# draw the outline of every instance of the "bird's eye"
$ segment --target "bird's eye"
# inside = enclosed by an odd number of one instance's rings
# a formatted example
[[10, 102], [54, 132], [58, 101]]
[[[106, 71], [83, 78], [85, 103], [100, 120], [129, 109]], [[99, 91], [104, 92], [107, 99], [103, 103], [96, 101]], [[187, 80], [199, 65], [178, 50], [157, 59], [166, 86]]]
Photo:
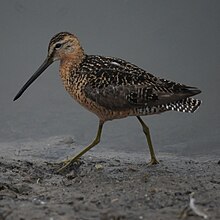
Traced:
[[59, 49], [62, 45], [61, 43], [57, 43], [55, 46], [55, 49]]

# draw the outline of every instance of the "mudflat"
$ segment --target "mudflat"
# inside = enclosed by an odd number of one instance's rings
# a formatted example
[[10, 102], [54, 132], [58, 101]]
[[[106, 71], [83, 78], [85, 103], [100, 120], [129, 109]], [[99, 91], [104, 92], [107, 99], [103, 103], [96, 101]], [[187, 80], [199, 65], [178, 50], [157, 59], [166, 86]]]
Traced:
[[0, 172], [0, 219], [25, 219], [47, 219], [51, 220], [62, 219], [81, 220], [98, 219], [102, 220], [143, 219], [169, 220], [174, 219], [203, 219], [205, 216], [198, 216], [194, 211], [189, 209], [190, 195], [194, 191], [195, 204], [197, 208], [207, 215], [209, 219], [220, 219], [220, 161], [216, 158], [196, 158], [178, 157], [174, 155], [157, 154], [161, 164], [150, 166], [146, 164], [146, 155], [136, 153], [110, 152], [106, 150], [93, 150], [87, 153], [83, 158], [61, 174], [55, 173], [59, 166], [57, 162], [69, 155], [76, 153], [81, 147], [75, 145], [74, 141], [69, 137], [52, 137], [41, 141], [21, 143], [1, 143]]

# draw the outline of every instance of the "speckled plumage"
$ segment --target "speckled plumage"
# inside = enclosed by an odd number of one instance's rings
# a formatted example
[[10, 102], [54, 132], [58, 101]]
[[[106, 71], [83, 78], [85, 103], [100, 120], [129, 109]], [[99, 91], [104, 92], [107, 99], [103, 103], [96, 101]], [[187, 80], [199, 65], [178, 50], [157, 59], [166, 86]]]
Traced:
[[71, 33], [65, 32], [61, 32], [53, 37], [49, 44], [47, 58], [43, 63], [17, 94], [14, 100], [18, 99], [23, 93], [43, 72], [46, 68], [56, 60], [60, 60], [60, 75], [63, 82], [64, 86], [71, 96], [83, 106], [98, 116], [99, 120], [99, 127], [96, 137], [92, 143], [75, 156], [64, 162], [66, 164], [58, 171], [61, 171], [79, 158], [90, 149], [99, 143], [101, 136], [102, 128], [105, 121], [130, 116], [136, 116], [142, 127], [148, 143], [151, 157], [151, 164], [157, 164], [158, 162], [156, 158], [150, 136], [149, 129], [140, 116], [156, 114], [171, 110], [183, 112], [193, 112], [201, 105], [201, 100], [190, 98], [201, 92], [199, 89], [156, 77], [135, 65], [118, 58], [90, 55], [86, 55], [77, 37]]
[[[189, 97], [199, 93], [198, 89], [181, 84], [158, 78], [138, 67], [130, 63], [118, 58], [89, 55], [85, 55], [85, 56], [80, 64], [77, 68], [73, 68], [66, 83], [64, 81], [64, 84], [69, 93], [81, 104], [91, 111], [98, 115], [104, 121], [122, 117], [138, 115], [140, 116], [154, 114], [172, 110], [186, 112], [194, 112], [202, 101], [195, 99]], [[101, 108], [101, 113], [98, 108]]]

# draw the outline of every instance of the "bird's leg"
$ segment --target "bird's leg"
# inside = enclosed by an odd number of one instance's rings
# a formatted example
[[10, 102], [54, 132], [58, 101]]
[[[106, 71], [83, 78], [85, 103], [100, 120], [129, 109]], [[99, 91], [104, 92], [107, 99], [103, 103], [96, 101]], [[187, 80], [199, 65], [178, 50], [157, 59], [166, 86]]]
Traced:
[[157, 159], [156, 158], [154, 151], [154, 150], [151, 139], [150, 135], [150, 131], [148, 127], [141, 118], [140, 116], [137, 116], [137, 118], [141, 124], [143, 129], [143, 131], [147, 139], [148, 144], [150, 152], [151, 158], [150, 162], [148, 163], [151, 165], [157, 164], [159, 163]]
[[69, 159], [63, 161], [64, 166], [63, 166], [57, 171], [58, 173], [61, 172], [71, 164], [76, 161], [83, 155], [92, 148], [97, 145], [100, 141], [102, 130], [104, 122], [100, 121], [99, 124], [99, 125], [96, 137], [91, 144], [84, 148], [83, 150], [73, 157]]

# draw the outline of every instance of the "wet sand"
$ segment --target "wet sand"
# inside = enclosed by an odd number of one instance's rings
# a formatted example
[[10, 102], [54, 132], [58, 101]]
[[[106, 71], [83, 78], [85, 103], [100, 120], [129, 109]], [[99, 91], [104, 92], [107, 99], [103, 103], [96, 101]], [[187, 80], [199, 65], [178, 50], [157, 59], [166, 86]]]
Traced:
[[[158, 153], [160, 164], [153, 166], [146, 166], [146, 155], [143, 154], [110, 152], [106, 150], [96, 148], [88, 153], [77, 163], [73, 165], [63, 174], [57, 174], [56, 171], [60, 164], [54, 163], [63, 159], [68, 155], [78, 151], [83, 147], [77, 147], [73, 140], [69, 137], [52, 137], [41, 141], [21, 143], [1, 143], [0, 174], [0, 220], [5, 219], [48, 219], [52, 220], [61, 219], [77, 219], [81, 220], [92, 219], [111, 220], [132, 219], [159, 219], [163, 220], [178, 219], [184, 208], [188, 206], [190, 194], [194, 192], [194, 196], [198, 207], [208, 215], [209, 219], [220, 219], [220, 161], [216, 158], [201, 158], [195, 159], [183, 157], [176, 157], [175, 155]], [[194, 212], [189, 211], [184, 219], [202, 219], [202, 217], [198, 217]]]

